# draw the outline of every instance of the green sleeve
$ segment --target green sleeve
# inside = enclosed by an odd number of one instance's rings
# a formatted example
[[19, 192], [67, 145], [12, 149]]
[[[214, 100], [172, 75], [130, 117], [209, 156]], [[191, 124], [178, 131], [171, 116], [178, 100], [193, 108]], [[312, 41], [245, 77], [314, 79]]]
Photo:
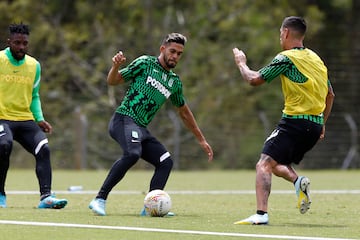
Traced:
[[36, 74], [34, 82], [33, 90], [32, 95], [32, 101], [30, 107], [31, 112], [32, 112], [36, 122], [39, 122], [44, 120], [43, 114], [42, 111], [40, 97], [39, 92], [40, 86], [41, 72], [41, 68], [40, 63], [38, 63], [36, 69]]
[[148, 67], [148, 63], [149, 59], [148, 56], [141, 56], [134, 60], [126, 67], [119, 70], [119, 72], [125, 81], [126, 82], [133, 81], [142, 71], [146, 70], [147, 65]]
[[292, 64], [291, 60], [286, 56], [281, 54], [279, 54], [275, 57], [274, 57], [270, 63], [261, 69], [260, 68], [259, 72], [264, 80], [269, 83], [270, 82], [281, 74], [283, 74], [289, 69]]

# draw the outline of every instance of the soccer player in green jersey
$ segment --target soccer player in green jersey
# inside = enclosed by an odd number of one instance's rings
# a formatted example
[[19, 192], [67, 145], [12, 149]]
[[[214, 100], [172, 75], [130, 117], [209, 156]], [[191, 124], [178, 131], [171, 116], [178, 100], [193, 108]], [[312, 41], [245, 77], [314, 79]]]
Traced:
[[[209, 163], [213, 158], [213, 151], [198, 126], [194, 117], [183, 96], [182, 83], [178, 75], [171, 70], [175, 68], [183, 53], [186, 40], [185, 36], [178, 33], [171, 33], [164, 38], [160, 47], [160, 54], [158, 57], [152, 56], [142, 56], [136, 59], [127, 66], [119, 70], [120, 66], [127, 60], [122, 51], [118, 52], [112, 59], [113, 64], [108, 74], [107, 81], [109, 85], [116, 85], [128, 82], [130, 85], [122, 102], [115, 112], [110, 121], [109, 127], [109, 131], [112, 138], [119, 143], [123, 150], [123, 156], [114, 163], [96, 197], [90, 203], [89, 208], [97, 215], [106, 215], [105, 210], [105, 204], [108, 196], [113, 187], [122, 180], [127, 171], [141, 158], [150, 163], [156, 168], [150, 183], [149, 191], [157, 189], [164, 189], [173, 165], [170, 153], [166, 149], [149, 131], [147, 127], [157, 112], [168, 98], [178, 110], [179, 115], [185, 124], [196, 137], [200, 145], [207, 154]], [[146, 215], [143, 208], [140, 215]]]
[[29, 152], [35, 157], [36, 163], [36, 175], [38, 179], [40, 190], [40, 202], [37, 208], [52, 208], [56, 209], [65, 207], [67, 203], [67, 199], [58, 199], [51, 195], [51, 191], [52, 173], [50, 159], [50, 152], [48, 144], [48, 140], [44, 132], [51, 133], [52, 127], [49, 123], [45, 121], [43, 116], [39, 94], [41, 70], [40, 63], [34, 58], [27, 54], [29, 40], [28, 37], [30, 32], [28, 26], [23, 24], [14, 24], [9, 26], [10, 34], [8, 40], [8, 47], [0, 52], [0, 207], [7, 208], [5, 189], [5, 184], [8, 168], [9, 170], [9, 161], [14, 139], [18, 142]]
[[303, 176], [298, 176], [292, 165], [300, 162], [305, 154], [316, 144], [318, 140], [324, 138], [325, 130], [325, 124], [330, 114], [334, 98], [334, 93], [328, 77], [327, 69], [323, 62], [318, 55], [309, 49], [304, 47], [303, 42], [306, 30], [306, 22], [302, 17], [291, 16], [284, 19], [280, 29], [280, 43], [283, 50], [274, 58], [270, 64], [257, 71], [253, 71], [247, 66], [246, 55], [237, 48], [233, 49], [234, 57], [243, 79], [252, 86], [258, 86], [266, 82], [270, 83], [275, 77], [280, 76], [284, 98], [284, 107], [282, 117], [276, 128], [266, 140], [259, 160], [256, 166], [256, 187], [257, 213], [247, 218], [234, 223], [237, 224], [267, 224], [269, 220], [268, 213], [268, 199], [270, 194], [272, 174], [294, 183], [295, 189], [298, 199], [297, 206], [302, 214], [308, 210], [311, 202], [309, 192], [310, 179]]

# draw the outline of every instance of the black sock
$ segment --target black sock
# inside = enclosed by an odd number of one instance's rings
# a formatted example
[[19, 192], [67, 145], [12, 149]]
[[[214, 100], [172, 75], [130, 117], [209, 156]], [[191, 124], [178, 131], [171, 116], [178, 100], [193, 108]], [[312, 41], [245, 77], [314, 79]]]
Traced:
[[295, 186], [295, 184], [298, 179], [298, 176], [293, 183]]
[[263, 215], [267, 213], [266, 211], [258, 210], [255, 212], [260, 215]]
[[42, 200], [52, 195], [50, 194], [52, 193], [46, 193], [48, 194], [44, 194], [40, 196], [40, 200]]

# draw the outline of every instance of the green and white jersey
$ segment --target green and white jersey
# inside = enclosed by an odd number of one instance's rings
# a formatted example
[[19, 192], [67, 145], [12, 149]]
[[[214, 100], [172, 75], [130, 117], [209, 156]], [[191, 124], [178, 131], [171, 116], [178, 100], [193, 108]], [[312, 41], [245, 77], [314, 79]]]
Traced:
[[118, 71], [120, 72], [125, 81], [131, 83], [121, 104], [117, 109], [116, 112], [131, 117], [138, 125], [145, 127], [151, 122], [157, 112], [169, 97], [174, 106], [179, 107], [183, 106], [185, 102], [182, 89], [182, 83], [178, 75], [171, 71], [168, 71], [162, 67], [157, 58], [153, 56], [141, 56], [135, 60], [126, 67]]

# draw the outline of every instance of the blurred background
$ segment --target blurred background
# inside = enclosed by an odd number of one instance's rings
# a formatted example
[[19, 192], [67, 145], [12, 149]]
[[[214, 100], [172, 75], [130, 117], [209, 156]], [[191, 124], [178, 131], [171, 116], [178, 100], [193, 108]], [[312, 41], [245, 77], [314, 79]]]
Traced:
[[[265, 138], [270, 134], [281, 116], [283, 101], [279, 79], [256, 88], [249, 86], [242, 80], [233, 59], [232, 48], [237, 47], [245, 51], [250, 68], [257, 70], [269, 62], [280, 51], [279, 30], [284, 17], [292, 15], [303, 16], [309, 24], [304, 46], [312, 49], [320, 55], [328, 67], [330, 77], [336, 96], [332, 113], [326, 126], [326, 138], [307, 154], [299, 167], [305, 169], [351, 169], [360, 167], [358, 148], [359, 91], [360, 61], [360, 20], [357, 16], [360, 9], [360, 1], [350, 0], [257, 0], [111, 0], [103, 1], [87, 0], [1, 0], [0, 5], [0, 49], [6, 48], [9, 24], [22, 22], [29, 25], [31, 30], [29, 54], [38, 59], [42, 66], [41, 96], [45, 119], [53, 125], [54, 131], [49, 137], [53, 168], [70, 169], [97, 169], [108, 168], [122, 153], [120, 147], [109, 137], [107, 128], [109, 119], [125, 93], [127, 86], [107, 87], [106, 76], [111, 64], [111, 57], [121, 49], [127, 57], [128, 63], [140, 55], [158, 55], [161, 40], [168, 32], [182, 32], [188, 39], [184, 54], [174, 71], [179, 74], [184, 84], [184, 93], [201, 129], [214, 150], [214, 162], [208, 165], [207, 158], [194, 137], [184, 126], [170, 103], [165, 104], [148, 128], [161, 140], [173, 155], [176, 169], [254, 169]], [[33, 157], [16, 143], [11, 159], [11, 166], [21, 168], [34, 167]], [[150, 168], [144, 161], [139, 161], [135, 168]]]

